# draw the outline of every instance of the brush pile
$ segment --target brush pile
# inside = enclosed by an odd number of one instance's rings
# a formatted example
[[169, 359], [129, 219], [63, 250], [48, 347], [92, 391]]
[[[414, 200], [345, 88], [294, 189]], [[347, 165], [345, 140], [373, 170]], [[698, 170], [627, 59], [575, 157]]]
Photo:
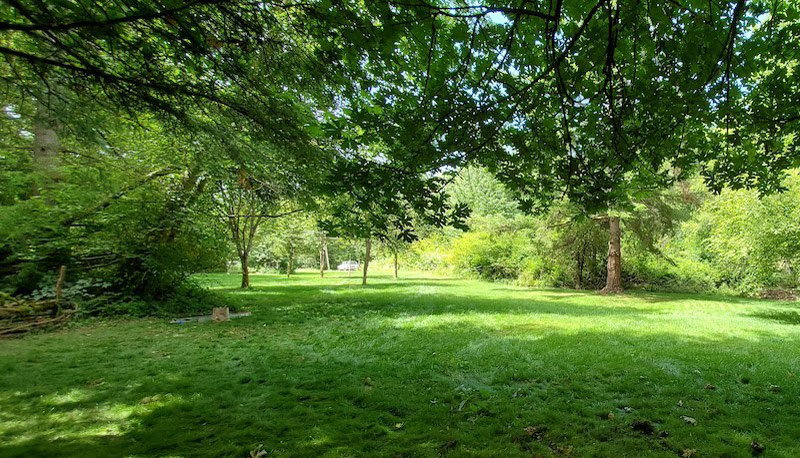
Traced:
[[56, 297], [52, 299], [40, 300], [32, 300], [12, 297], [6, 294], [0, 293], [0, 338], [5, 337], [17, 336], [33, 330], [54, 328], [67, 322], [76, 311], [74, 305], [63, 299], [61, 294], [65, 273], [64, 267], [62, 266], [56, 286]]

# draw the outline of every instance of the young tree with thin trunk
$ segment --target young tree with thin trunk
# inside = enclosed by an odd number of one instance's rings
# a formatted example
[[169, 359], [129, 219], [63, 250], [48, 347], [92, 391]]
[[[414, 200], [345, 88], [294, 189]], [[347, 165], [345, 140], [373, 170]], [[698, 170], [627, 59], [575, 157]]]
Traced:
[[330, 270], [330, 262], [328, 252], [328, 238], [326, 232], [319, 230], [319, 261], [320, 277], [324, 278], [325, 270]]
[[325, 261], [325, 266], [326, 270], [330, 271], [331, 270], [330, 261], [330, 257], [328, 247], [327, 236], [325, 236], [323, 248], [324, 257]]
[[294, 268], [295, 248], [294, 242], [291, 237], [288, 237], [286, 242], [287, 246], [287, 278], [291, 278], [291, 275]]
[[367, 286], [367, 275], [370, 261], [371, 257], [371, 238], [368, 236], [365, 240], [365, 253], [363, 265], [362, 286]]
[[325, 258], [323, 250], [321, 246], [319, 252], [320, 258], [319, 265], [320, 273], [320, 277], [324, 279], [325, 263]]
[[[426, 195], [428, 208], [417, 208], [397, 193], [383, 194], [369, 201], [368, 196], [354, 196], [355, 192], [341, 195], [325, 203], [323, 216], [319, 223], [326, 233], [352, 240], [364, 240], [365, 248], [362, 269], [362, 284], [366, 285], [372, 253], [372, 243], [376, 240], [390, 252], [395, 253], [394, 265], [395, 279], [398, 274], [398, 260], [397, 254], [402, 244], [416, 240], [415, 227], [422, 223], [438, 227], [449, 225], [459, 228], [465, 228], [464, 221], [468, 210], [461, 203], [452, 208], [446, 201], [442, 181], [432, 180], [425, 184], [430, 187]], [[355, 187], [357, 191], [366, 193], [375, 186], [367, 185]], [[379, 179], [381, 175], [375, 176], [364, 174], [359, 178], [371, 180]]]
[[382, 247], [389, 251], [391, 254], [391, 258], [393, 270], [393, 277], [398, 280], [399, 277], [399, 255], [408, 243], [398, 237], [401, 235], [396, 231], [391, 231], [389, 235], [381, 240]]
[[279, 200], [279, 193], [277, 189], [268, 183], [259, 181], [243, 172], [239, 171], [237, 180], [221, 180], [217, 182], [213, 202], [218, 215], [222, 218], [227, 226], [236, 249], [236, 252], [241, 264], [242, 274], [241, 288], [250, 288], [250, 254], [260, 226], [265, 219], [276, 218], [287, 215], [292, 212], [278, 212]]

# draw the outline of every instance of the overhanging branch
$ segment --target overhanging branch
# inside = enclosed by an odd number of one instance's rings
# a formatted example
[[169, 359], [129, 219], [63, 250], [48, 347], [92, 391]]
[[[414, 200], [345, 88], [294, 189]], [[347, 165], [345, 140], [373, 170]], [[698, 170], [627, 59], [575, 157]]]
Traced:
[[59, 32], [82, 28], [97, 28], [108, 27], [119, 24], [148, 20], [164, 18], [171, 15], [196, 6], [221, 3], [231, 0], [195, 0], [178, 7], [146, 13], [135, 14], [128, 16], [118, 17], [100, 21], [92, 20], [77, 21], [69, 23], [35, 23], [31, 24], [11, 23], [0, 23], [0, 31], [36, 31]]

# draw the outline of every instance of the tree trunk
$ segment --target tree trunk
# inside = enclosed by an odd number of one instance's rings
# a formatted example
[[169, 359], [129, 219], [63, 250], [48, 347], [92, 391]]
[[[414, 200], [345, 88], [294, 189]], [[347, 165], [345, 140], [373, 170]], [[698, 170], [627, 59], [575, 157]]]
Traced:
[[240, 256], [241, 266], [242, 272], [242, 276], [241, 289], [245, 289], [249, 288], [250, 284], [249, 277], [249, 271], [248, 260], [249, 256], [245, 254], [245, 255]]
[[289, 246], [288, 260], [287, 273], [287, 278], [290, 278], [292, 272], [293, 266], [294, 248], [292, 243], [290, 241]]
[[320, 277], [324, 279], [324, 251], [321, 245], [320, 247]]
[[398, 255], [397, 251], [394, 251], [394, 278], [397, 279], [398, 277]]
[[65, 264], [60, 266], [59, 275], [56, 284], [55, 289], [56, 303], [56, 307], [54, 311], [55, 315], [60, 315], [63, 296], [63, 287], [65, 279], [66, 272], [66, 268]]
[[326, 268], [329, 272], [331, 268], [330, 265], [330, 261], [327, 242], [327, 237], [323, 235], [323, 247], [325, 259]]
[[370, 259], [371, 245], [371, 239], [367, 238], [365, 242], [365, 255], [364, 259], [363, 272], [362, 285], [367, 286], [367, 276], [369, 263]]
[[606, 286], [600, 291], [607, 294], [622, 292], [623, 290], [621, 276], [621, 245], [620, 236], [621, 234], [619, 217], [609, 217], [609, 246], [607, 262], [607, 273]]
[[36, 103], [36, 112], [33, 117], [33, 122], [31, 126], [33, 131], [33, 146], [32, 150], [33, 168], [37, 175], [33, 182], [32, 194], [38, 196], [43, 189], [50, 188], [54, 182], [61, 179], [60, 162], [59, 152], [61, 151], [61, 142], [55, 129], [56, 122], [50, 114], [50, 110], [41, 102]]
[[[59, 162], [59, 153], [61, 149], [60, 139], [54, 128], [55, 122], [48, 109], [43, 103], [38, 102], [32, 125], [33, 135], [32, 157], [34, 170], [41, 174], [45, 178], [46, 183], [60, 179]], [[39, 193], [39, 190], [35, 185], [34, 190], [35, 195]]]

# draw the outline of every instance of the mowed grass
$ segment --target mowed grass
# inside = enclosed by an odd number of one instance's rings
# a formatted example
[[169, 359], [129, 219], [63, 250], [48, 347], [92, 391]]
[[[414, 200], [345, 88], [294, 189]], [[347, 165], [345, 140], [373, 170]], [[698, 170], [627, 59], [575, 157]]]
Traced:
[[[693, 448], [695, 457], [750, 457], [753, 439], [766, 447], [766, 457], [800, 457], [800, 304], [689, 295], [632, 293], [608, 297], [586, 292], [528, 289], [476, 281], [418, 277], [396, 280], [378, 275], [363, 289], [357, 276], [302, 274], [289, 279], [275, 275], [253, 275], [251, 291], [239, 291], [237, 275], [210, 275], [202, 280], [253, 316], [224, 323], [170, 324], [161, 319], [92, 321], [51, 333], [0, 342], [0, 457], [246, 457], [261, 444], [268, 457], [290, 457], [676, 457]], [[688, 424], [681, 416], [692, 417], [697, 425]]]

